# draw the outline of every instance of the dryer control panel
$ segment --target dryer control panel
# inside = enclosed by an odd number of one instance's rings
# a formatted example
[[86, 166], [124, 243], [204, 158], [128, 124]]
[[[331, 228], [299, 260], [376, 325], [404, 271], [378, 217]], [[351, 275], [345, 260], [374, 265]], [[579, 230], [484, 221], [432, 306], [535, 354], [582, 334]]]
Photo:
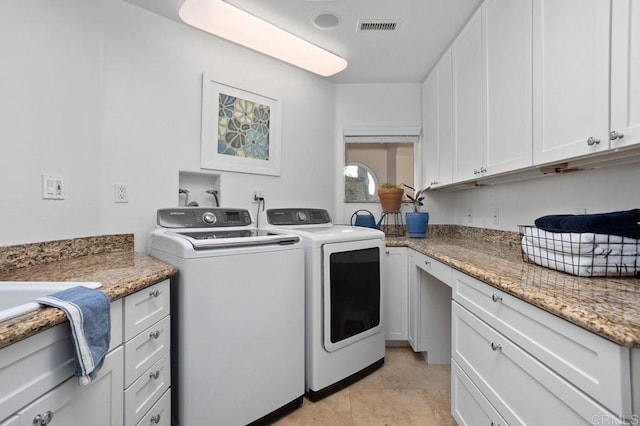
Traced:
[[332, 222], [329, 214], [325, 209], [288, 208], [283, 209], [271, 209], [267, 210], [267, 220], [270, 225], [288, 226], [295, 225], [308, 225], [327, 224]]

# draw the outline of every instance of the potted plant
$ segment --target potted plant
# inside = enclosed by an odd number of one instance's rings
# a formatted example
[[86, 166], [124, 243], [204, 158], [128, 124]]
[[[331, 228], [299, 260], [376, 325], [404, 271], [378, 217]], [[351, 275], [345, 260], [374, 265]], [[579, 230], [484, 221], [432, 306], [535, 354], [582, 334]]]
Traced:
[[407, 195], [407, 197], [411, 200], [413, 207], [413, 212], [408, 212], [405, 214], [407, 229], [407, 237], [416, 237], [423, 238], [425, 237], [429, 218], [429, 214], [426, 212], [420, 212], [419, 210], [421, 206], [423, 206], [422, 200], [424, 199], [424, 193], [426, 188], [417, 191], [412, 187], [403, 183], [402, 185], [415, 192], [413, 196]]
[[401, 201], [404, 191], [403, 189], [398, 187], [396, 184], [385, 182], [380, 187], [378, 190], [378, 195], [381, 205], [383, 212], [395, 212], [400, 211]]

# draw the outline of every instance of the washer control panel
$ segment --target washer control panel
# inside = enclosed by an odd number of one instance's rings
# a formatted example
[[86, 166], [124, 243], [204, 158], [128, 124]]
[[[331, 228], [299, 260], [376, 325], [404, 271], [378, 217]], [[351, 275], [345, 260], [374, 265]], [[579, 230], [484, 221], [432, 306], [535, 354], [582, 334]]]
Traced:
[[157, 225], [166, 228], [195, 228], [248, 226], [252, 224], [251, 216], [248, 210], [244, 209], [211, 208], [191, 207], [186, 207], [182, 208], [171, 208], [159, 209], [157, 212]]
[[324, 224], [331, 223], [331, 219], [329, 213], [323, 209], [288, 208], [283, 209], [271, 209], [267, 210], [267, 220], [270, 225], [289, 226], [293, 225]]

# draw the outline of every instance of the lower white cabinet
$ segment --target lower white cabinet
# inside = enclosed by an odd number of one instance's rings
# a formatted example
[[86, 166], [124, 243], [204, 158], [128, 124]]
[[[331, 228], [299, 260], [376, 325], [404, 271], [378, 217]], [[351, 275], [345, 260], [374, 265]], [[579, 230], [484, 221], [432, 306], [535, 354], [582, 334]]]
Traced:
[[[166, 280], [125, 298], [124, 307], [125, 341], [123, 345], [125, 353], [124, 374], [124, 426], [132, 426], [138, 424], [169, 424], [171, 415], [169, 405], [159, 413], [152, 414], [153, 408], [170, 387], [171, 379], [170, 354], [170, 282]], [[139, 423], [148, 418], [148, 423]]]
[[459, 424], [475, 424], [466, 405], [471, 398], [494, 424], [502, 422], [495, 414], [506, 420], [507, 424], [589, 424], [614, 420], [619, 422], [598, 424], [621, 424], [622, 419], [633, 419], [633, 383], [637, 384], [631, 373], [635, 366], [632, 356], [638, 352], [609, 341], [458, 271], [453, 271], [454, 285], [452, 315], [452, 413]]
[[452, 413], [459, 425], [482, 425], [503, 426], [507, 425], [506, 421], [502, 418], [491, 404], [481, 393], [473, 383], [457, 364], [455, 360], [451, 361], [451, 397]]
[[79, 386], [78, 378], [74, 376], [73, 347], [70, 328], [67, 323], [58, 325], [0, 350], [0, 426], [30, 426], [47, 424], [65, 426], [106, 425], [105, 426], [170, 424], [170, 325], [169, 279], [111, 303], [111, 346], [104, 363], [95, 380], [89, 386]]
[[119, 347], [108, 354], [96, 379], [89, 386], [81, 386], [77, 377], [71, 377], [24, 408], [17, 413], [19, 426], [45, 425], [84, 426], [88, 425], [103, 426], [113, 426], [122, 424], [122, 414], [123, 406], [122, 391], [123, 349]]
[[384, 264], [383, 303], [385, 340], [390, 341], [407, 341], [408, 316], [407, 309], [408, 309], [407, 256], [407, 248], [403, 247], [387, 248], [385, 251]]
[[550, 413], [553, 413], [553, 424], [573, 425], [590, 424], [594, 418], [610, 417], [614, 414], [586, 395], [570, 383], [458, 304], [454, 302], [452, 320], [453, 336], [452, 349], [453, 359], [469, 377], [483, 396], [492, 404], [508, 424], [550, 424]]

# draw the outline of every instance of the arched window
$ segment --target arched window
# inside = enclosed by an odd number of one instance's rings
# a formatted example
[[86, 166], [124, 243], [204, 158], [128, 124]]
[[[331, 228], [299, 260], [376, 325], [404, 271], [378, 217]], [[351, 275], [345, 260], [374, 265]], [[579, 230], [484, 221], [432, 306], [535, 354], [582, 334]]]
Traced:
[[373, 171], [366, 166], [362, 164], [351, 162], [344, 167], [345, 185], [345, 202], [361, 202], [372, 201], [376, 199], [376, 193], [378, 186], [378, 181]]

